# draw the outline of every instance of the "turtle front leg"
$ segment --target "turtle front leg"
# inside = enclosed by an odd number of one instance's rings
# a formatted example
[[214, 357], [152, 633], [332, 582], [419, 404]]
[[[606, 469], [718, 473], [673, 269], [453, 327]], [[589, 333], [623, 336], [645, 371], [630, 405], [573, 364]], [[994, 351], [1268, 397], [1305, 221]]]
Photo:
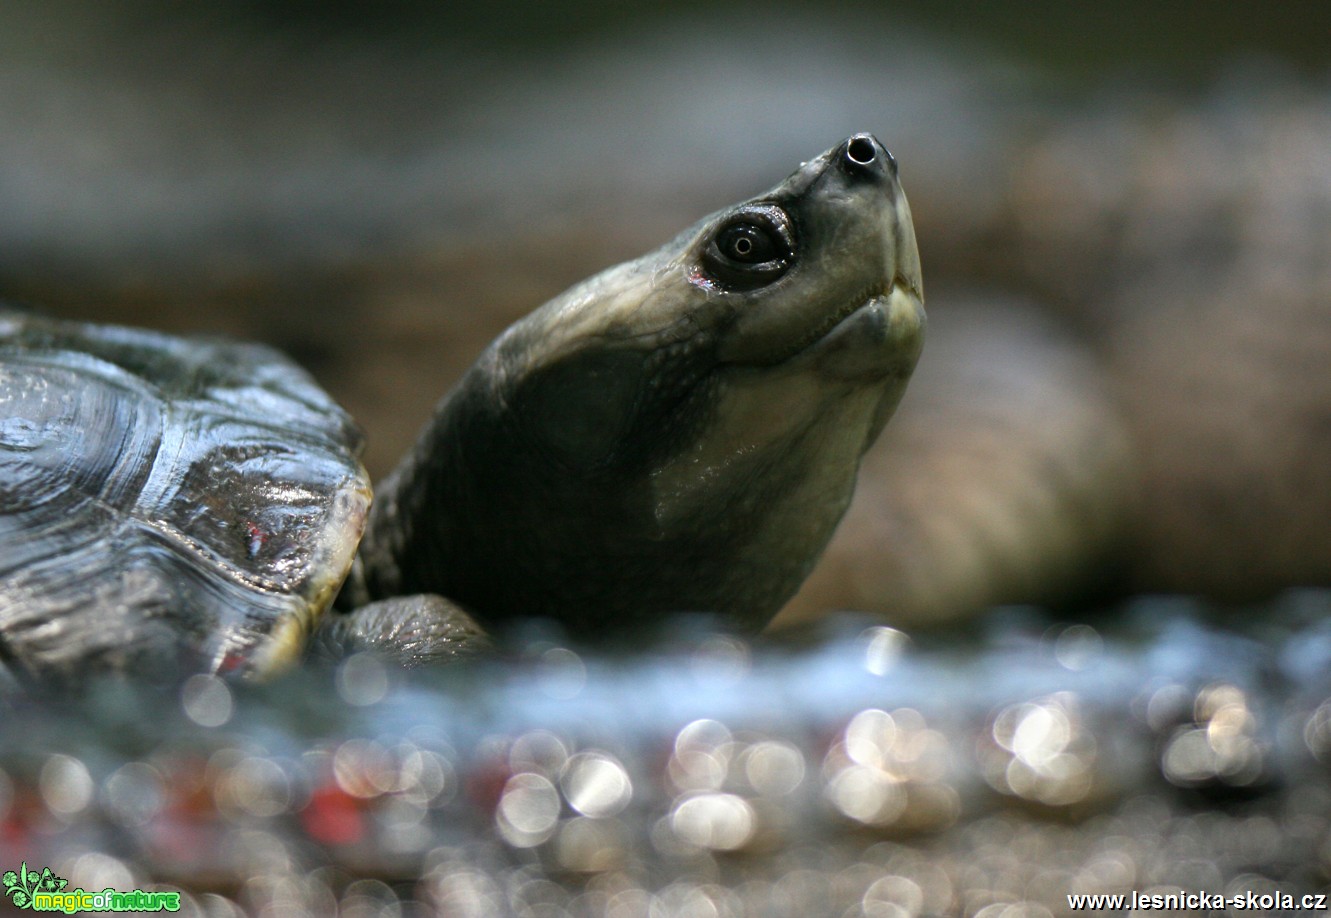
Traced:
[[492, 649], [490, 639], [470, 615], [459, 606], [440, 596], [432, 594], [418, 594], [372, 602], [348, 613], [334, 612], [325, 615], [310, 644], [309, 653], [314, 658], [339, 659], [353, 653], [368, 651], [377, 652], [407, 667], [453, 662]]

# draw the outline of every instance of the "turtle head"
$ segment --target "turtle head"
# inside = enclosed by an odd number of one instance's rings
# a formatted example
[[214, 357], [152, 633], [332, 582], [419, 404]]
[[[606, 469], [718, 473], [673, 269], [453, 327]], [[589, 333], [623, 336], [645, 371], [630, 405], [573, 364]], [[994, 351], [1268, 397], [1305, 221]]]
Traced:
[[[811, 161], [766, 194], [713, 214], [656, 252], [611, 269], [572, 288], [510, 329], [492, 351], [494, 378], [521, 414], [519, 423], [535, 438], [532, 446], [574, 469], [595, 468], [650, 449], [656, 440], [704, 442], [734, 437], [747, 422], [722, 410], [716, 400], [689, 398], [698, 382], [754, 383], [759, 400], [786, 413], [804, 413], [781, 388], [764, 389], [780, 380], [803, 378], [821, 390], [876, 389], [894, 404], [919, 355], [924, 327], [920, 265], [908, 205], [899, 185], [895, 159], [871, 134], [857, 134]], [[749, 434], [759, 442], [777, 433], [764, 421]], [[672, 414], [682, 397], [701, 418]], [[863, 431], [871, 441], [885, 417], [879, 417]]]
[[[408, 566], [442, 572], [438, 583], [405, 576], [397, 590], [443, 592], [470, 607], [481, 620], [546, 614], [583, 633], [601, 633], [677, 611], [712, 611], [751, 628], [766, 623], [805, 578], [849, 502], [860, 458], [889, 417], [919, 356], [924, 328], [920, 266], [908, 207], [890, 153], [871, 134], [857, 134], [805, 164], [766, 194], [719, 211], [652, 253], [584, 281], [520, 321], [493, 344], [447, 402], [412, 462], [424, 466], [442, 451], [457, 461], [447, 472], [452, 494], [431, 512], [448, 517], [457, 537], [436, 540], [438, 556]], [[405, 482], [426, 475], [406, 470], [395, 487], [425, 489]]]
[[722, 338], [718, 355], [724, 363], [757, 366], [791, 365], [833, 378], [871, 382], [908, 377], [920, 352], [924, 320], [920, 264], [908, 205], [899, 185], [895, 158], [870, 134], [858, 134], [803, 166], [768, 194], [720, 213], [706, 223], [689, 248], [688, 284], [711, 296], [734, 301], [733, 325]]

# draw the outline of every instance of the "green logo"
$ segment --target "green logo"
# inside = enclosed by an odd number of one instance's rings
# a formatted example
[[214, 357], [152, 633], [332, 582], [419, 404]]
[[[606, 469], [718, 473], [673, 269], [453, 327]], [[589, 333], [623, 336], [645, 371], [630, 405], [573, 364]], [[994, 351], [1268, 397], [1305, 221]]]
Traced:
[[65, 878], [56, 877], [49, 868], [45, 868], [41, 873], [29, 872], [25, 861], [17, 872], [11, 870], [4, 873], [2, 879], [5, 889], [5, 895], [11, 898], [14, 905], [23, 908], [32, 908], [35, 896], [38, 892], [55, 893], [63, 891], [68, 882]]
[[8, 896], [15, 906], [36, 911], [70, 914], [87, 911], [108, 912], [133, 912], [178, 911], [180, 906], [180, 892], [134, 890], [126, 892], [109, 889], [91, 893], [80, 888], [66, 892], [67, 880], [53, 874], [49, 867], [39, 873], [28, 868], [25, 861], [17, 871], [10, 870], [3, 873], [4, 895]]

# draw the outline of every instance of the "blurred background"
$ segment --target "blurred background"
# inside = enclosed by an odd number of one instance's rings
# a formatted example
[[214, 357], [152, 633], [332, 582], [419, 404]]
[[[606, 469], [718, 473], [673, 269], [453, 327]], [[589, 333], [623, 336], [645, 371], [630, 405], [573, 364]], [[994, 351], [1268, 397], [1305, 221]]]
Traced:
[[65, 2], [0, 4], [0, 296], [66, 316], [266, 340], [296, 357], [355, 415], [370, 436], [366, 461], [376, 478], [392, 467], [436, 401], [499, 330], [575, 280], [662, 242], [705, 213], [757, 192], [853, 131], [873, 130], [899, 157], [924, 259], [932, 334], [911, 393], [867, 465], [853, 514], [787, 621], [839, 607], [874, 609], [907, 624], [961, 618], [994, 603], [1093, 598], [1125, 587], [1243, 598], [1330, 576], [1331, 330], [1326, 305], [1331, 187], [1325, 8], [1302, 4], [1254, 18], [1243, 4], [1121, 4], [1097, 10], [1050, 2], [775, 5], [756, 15], [716, 4], [520, 3], [502, 17], [407, 0], [373, 5], [239, 2], [203, 5], [135, 0], [110, 6]]
[[[426, 2], [0, 3], [0, 297], [63, 316], [265, 340], [299, 359], [365, 426], [372, 474], [390, 470], [438, 399], [499, 330], [578, 278], [659, 244], [704, 214], [770, 187], [797, 165], [856, 131], [872, 130], [899, 158], [924, 261], [930, 336], [910, 392], [864, 466], [855, 503], [820, 567], [781, 618], [790, 625], [848, 608], [879, 616], [793, 653], [708, 634], [646, 656], [608, 661], [539, 639], [512, 661], [405, 676], [362, 656], [258, 690], [198, 675], [177, 695], [114, 686], [65, 707], [26, 705], [0, 711], [0, 869], [41, 863], [83, 887], [184, 886], [189, 914], [806, 916], [1066, 914], [1066, 892], [1317, 890], [1331, 878], [1330, 593], [1288, 588], [1331, 584], [1331, 5], [1222, 3], [850, 2], [746, 8], [704, 3], [517, 3], [474, 10]], [[924, 625], [962, 624], [931, 638]]]

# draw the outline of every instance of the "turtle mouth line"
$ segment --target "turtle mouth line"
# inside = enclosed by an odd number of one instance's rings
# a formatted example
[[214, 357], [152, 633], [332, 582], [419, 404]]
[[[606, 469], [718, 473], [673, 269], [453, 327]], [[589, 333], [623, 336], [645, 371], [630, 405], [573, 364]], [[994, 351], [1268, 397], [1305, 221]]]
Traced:
[[837, 313], [831, 315], [804, 341], [798, 347], [795, 353], [799, 354], [813, 344], [824, 339], [843, 323], [861, 310], [870, 306], [874, 300], [886, 295], [891, 289], [891, 285], [878, 285], [866, 289], [856, 296], [850, 299], [850, 305]]
[[835, 333], [838, 328], [897, 289], [904, 290], [919, 299], [919, 294], [914, 286], [898, 275], [889, 282], [868, 286], [857, 295], [848, 299], [845, 307], [831, 314], [786, 352], [787, 355], [772, 362], [777, 363], [793, 360], [816, 348]]
[[822, 321], [792, 343], [758, 357], [736, 362], [742, 365], [756, 367], [770, 367], [779, 366], [797, 360], [816, 348], [843, 324], [898, 286], [907, 286], [897, 277], [892, 283], [882, 283], [866, 286], [854, 296], [846, 298], [844, 306], [825, 315]]

